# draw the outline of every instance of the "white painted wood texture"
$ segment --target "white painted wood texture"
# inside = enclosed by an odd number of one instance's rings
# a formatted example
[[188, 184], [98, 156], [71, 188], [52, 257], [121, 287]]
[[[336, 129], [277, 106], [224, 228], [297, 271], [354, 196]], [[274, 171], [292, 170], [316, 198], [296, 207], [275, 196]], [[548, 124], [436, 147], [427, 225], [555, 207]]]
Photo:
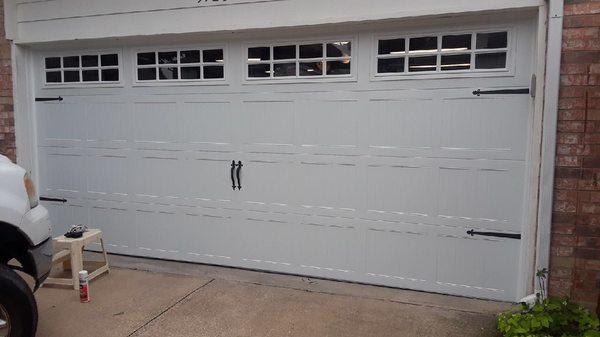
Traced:
[[514, 9], [536, 8], [542, 4], [543, 0], [492, 0], [482, 1], [460, 0], [423, 0], [418, 2], [391, 0], [368, 1], [362, 0], [233, 0], [215, 3], [199, 3], [195, 0], [178, 0], [172, 1], [150, 0], [106, 0], [102, 1], [86, 0], [61, 0], [29, 1], [7, 0], [6, 17], [15, 18], [7, 21], [7, 32], [12, 33], [9, 37], [19, 43], [33, 43], [68, 40], [168, 34], [208, 32], [315, 25], [359, 21], [405, 18], [423, 16], [457, 14], [486, 11], [499, 11]]
[[[38, 96], [64, 96], [64, 102], [37, 103], [36, 115], [41, 195], [68, 198], [67, 204], [47, 203], [57, 234], [64, 232], [69, 224], [84, 223], [103, 230], [110, 252], [245, 267], [492, 299], [516, 300], [521, 248], [519, 240], [465, 235], [469, 228], [520, 234], [531, 206], [526, 196], [528, 185], [528, 153], [532, 127], [533, 99], [528, 95], [472, 96], [475, 88], [528, 88], [534, 61], [535, 20], [496, 18], [482, 23], [448, 27], [429, 26], [428, 30], [474, 29], [509, 26], [514, 34], [512, 70], [503, 76], [416, 78], [393, 81], [371, 81], [373, 36], [387, 32], [365, 30], [354, 32], [353, 60], [356, 64], [356, 80], [342, 82], [249, 84], [244, 82], [244, 46], [247, 40], [220, 40], [228, 47], [226, 86], [133, 86], [133, 47], [123, 47], [123, 86], [114, 88], [43, 88], [40, 68], [43, 52], [37, 54]], [[243, 161], [241, 192], [231, 190], [230, 161]]]

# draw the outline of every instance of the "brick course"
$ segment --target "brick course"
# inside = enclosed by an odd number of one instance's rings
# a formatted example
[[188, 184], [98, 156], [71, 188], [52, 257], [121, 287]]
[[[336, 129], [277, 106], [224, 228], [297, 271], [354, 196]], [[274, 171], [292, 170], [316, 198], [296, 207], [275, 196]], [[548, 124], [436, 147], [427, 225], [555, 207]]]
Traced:
[[558, 119], [558, 125], [551, 248], [551, 262], [549, 288], [551, 295], [568, 297], [593, 309], [597, 309], [600, 293], [600, 0], [566, 0], [565, 5]]
[[0, 153], [7, 156], [14, 161], [16, 160], [16, 153], [14, 127], [14, 121], [12, 87], [11, 47], [9, 42], [5, 39], [4, 24], [4, 18], [3, 1], [0, 1]]

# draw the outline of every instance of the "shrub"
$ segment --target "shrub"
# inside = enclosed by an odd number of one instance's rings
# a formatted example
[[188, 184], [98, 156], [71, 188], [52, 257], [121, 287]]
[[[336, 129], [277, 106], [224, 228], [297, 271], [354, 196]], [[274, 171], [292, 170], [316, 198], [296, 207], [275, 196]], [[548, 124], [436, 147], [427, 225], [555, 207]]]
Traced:
[[580, 305], [572, 303], [567, 300], [553, 299], [547, 299], [539, 301], [530, 308], [523, 304], [521, 306], [521, 310], [517, 312], [509, 312], [501, 313], [498, 318], [498, 327], [503, 336], [510, 337], [524, 336], [533, 337], [600, 337], [599, 325], [600, 325], [598, 318]]

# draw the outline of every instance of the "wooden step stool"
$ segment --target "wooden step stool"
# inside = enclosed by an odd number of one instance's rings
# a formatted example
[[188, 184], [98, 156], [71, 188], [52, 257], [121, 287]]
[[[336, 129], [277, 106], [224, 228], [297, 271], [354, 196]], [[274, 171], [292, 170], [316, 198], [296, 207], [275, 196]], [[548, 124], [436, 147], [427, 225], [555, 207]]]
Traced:
[[[83, 270], [84, 262], [88, 265], [95, 265], [95, 270], [88, 270], [88, 275], [90, 281], [103, 273], [109, 273], [109, 269], [107, 257], [102, 236], [102, 232], [98, 229], [89, 229], [79, 238], [68, 238], [63, 235], [53, 239], [54, 253], [52, 262], [53, 266], [57, 264], [62, 263], [65, 270], [71, 269], [71, 278], [48, 277], [43, 284], [64, 285], [72, 286], [74, 290], [79, 290], [79, 271]], [[84, 261], [83, 256], [83, 251], [84, 247], [93, 242], [100, 242], [104, 259], [104, 262]]]

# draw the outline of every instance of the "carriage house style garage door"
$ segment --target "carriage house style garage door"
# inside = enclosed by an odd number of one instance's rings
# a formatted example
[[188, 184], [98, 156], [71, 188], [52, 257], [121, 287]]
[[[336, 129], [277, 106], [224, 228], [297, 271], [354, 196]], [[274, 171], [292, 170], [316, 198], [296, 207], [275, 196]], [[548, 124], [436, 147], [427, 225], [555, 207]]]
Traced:
[[[36, 97], [64, 97], [62, 101], [36, 102], [36, 117], [41, 195], [68, 200], [64, 203], [47, 201], [57, 234], [64, 232], [69, 224], [84, 223], [103, 230], [111, 252], [274, 271], [492, 299], [515, 300], [518, 295], [523, 240], [510, 237], [522, 234], [529, 210], [528, 197], [533, 98], [528, 94], [492, 92], [475, 95], [472, 91], [529, 89], [535, 59], [535, 21], [514, 15], [509, 19], [489, 19], [485, 23], [463, 20], [451, 25], [417, 25], [421, 28], [400, 29], [384, 24], [306, 34], [284, 32], [186, 41], [178, 45], [130, 43], [99, 49], [40, 50], [35, 54]], [[477, 235], [477, 231], [509, 234], [504, 236]]]

